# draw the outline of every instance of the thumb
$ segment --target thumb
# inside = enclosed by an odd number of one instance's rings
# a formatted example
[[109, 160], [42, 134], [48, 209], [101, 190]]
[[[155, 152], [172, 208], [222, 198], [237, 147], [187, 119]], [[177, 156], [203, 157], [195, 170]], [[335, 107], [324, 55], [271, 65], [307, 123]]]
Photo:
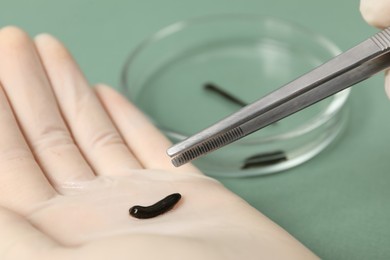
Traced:
[[48, 259], [48, 256], [53, 256], [52, 252], [53, 252], [60, 247], [59, 245], [37, 229], [23, 217], [4, 208], [0, 207], [0, 258], [5, 260], [10, 259], [14, 260], [21, 259]]
[[361, 0], [360, 3], [360, 11], [363, 17], [366, 21], [369, 24], [379, 28], [384, 28], [390, 26], [390, 1], [386, 0]]

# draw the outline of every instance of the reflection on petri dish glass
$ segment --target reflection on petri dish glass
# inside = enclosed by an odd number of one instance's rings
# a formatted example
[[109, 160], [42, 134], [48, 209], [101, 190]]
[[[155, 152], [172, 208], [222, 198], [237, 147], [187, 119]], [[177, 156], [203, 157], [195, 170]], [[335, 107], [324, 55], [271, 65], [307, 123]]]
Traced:
[[[339, 49], [330, 41], [299, 26], [274, 18], [249, 15], [216, 15], [179, 22], [164, 28], [143, 42], [129, 57], [122, 71], [122, 85], [124, 94], [151, 118], [154, 123], [175, 143], [207, 127], [239, 109], [240, 105], [205, 87], [208, 83], [214, 85], [245, 103], [251, 103], [326, 61], [340, 53]], [[347, 115], [345, 105], [350, 90], [346, 90], [265, 128], [234, 143], [197, 159], [193, 163], [208, 175], [230, 177], [256, 176], [285, 170], [304, 162], [316, 155], [336, 139], [345, 124]], [[252, 160], [249, 164], [248, 157]]]

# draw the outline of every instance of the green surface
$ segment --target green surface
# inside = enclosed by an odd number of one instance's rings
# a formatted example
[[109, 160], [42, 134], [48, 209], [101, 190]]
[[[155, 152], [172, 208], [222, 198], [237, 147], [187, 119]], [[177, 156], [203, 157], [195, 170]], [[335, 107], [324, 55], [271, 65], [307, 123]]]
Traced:
[[[347, 129], [340, 140], [316, 157], [303, 165], [282, 173], [264, 177], [245, 179], [221, 179], [223, 183], [296, 237], [323, 259], [390, 259], [390, 188], [390, 150], [388, 133], [390, 133], [390, 103], [385, 96], [383, 89], [383, 80], [381, 75], [354, 87], [350, 105], [350, 119]], [[97, 1], [3, 0], [0, 3], [0, 26], [11, 24], [21, 26], [33, 35], [42, 32], [48, 32], [57, 36], [66, 44], [73, 53], [91, 82], [105, 82], [119, 87], [119, 73], [126, 56], [145, 37], [163, 26], [184, 18], [213, 13], [245, 12], [263, 14], [279, 17], [301, 24], [330, 38], [344, 50], [370, 35], [375, 31], [363, 22], [359, 13], [357, 0], [330, 0], [326, 1], [310, 0], [272, 0], [242, 0], [238, 1], [226, 0], [164, 0]]]

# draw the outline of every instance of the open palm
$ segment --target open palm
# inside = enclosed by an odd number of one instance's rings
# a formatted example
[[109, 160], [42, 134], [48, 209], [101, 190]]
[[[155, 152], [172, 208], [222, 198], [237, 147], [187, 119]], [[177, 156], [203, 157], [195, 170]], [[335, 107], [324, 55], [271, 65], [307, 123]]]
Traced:
[[[8, 27], [0, 30], [0, 231], [0, 259], [245, 259], [257, 259], [261, 257], [315, 258], [310, 252], [291, 236], [214, 180], [205, 176], [191, 165], [174, 168], [165, 155], [165, 150], [170, 144], [148, 121], [138, 110], [112, 89], [101, 85], [91, 89], [66, 49], [55, 39], [48, 35], [41, 35], [32, 40], [18, 28]], [[130, 217], [128, 211], [132, 205], [149, 205], [174, 192], [182, 193], [182, 200], [170, 211], [153, 219], [141, 220]]]

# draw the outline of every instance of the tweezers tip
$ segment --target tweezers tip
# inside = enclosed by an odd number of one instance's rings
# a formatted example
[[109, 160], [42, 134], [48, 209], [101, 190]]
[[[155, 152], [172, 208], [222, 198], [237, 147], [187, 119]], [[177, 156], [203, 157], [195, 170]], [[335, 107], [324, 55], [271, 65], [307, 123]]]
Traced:
[[178, 159], [177, 158], [173, 158], [171, 161], [173, 165], [173, 166], [178, 167], [182, 166], [182, 165], [186, 163], [180, 163]]
[[179, 154], [171, 160], [173, 165], [176, 167], [178, 167], [191, 161], [203, 155], [219, 148], [240, 138], [244, 136], [244, 132], [240, 127], [236, 127], [226, 132], [201, 142], [185, 150], [180, 152], [180, 151], [175, 154]]

